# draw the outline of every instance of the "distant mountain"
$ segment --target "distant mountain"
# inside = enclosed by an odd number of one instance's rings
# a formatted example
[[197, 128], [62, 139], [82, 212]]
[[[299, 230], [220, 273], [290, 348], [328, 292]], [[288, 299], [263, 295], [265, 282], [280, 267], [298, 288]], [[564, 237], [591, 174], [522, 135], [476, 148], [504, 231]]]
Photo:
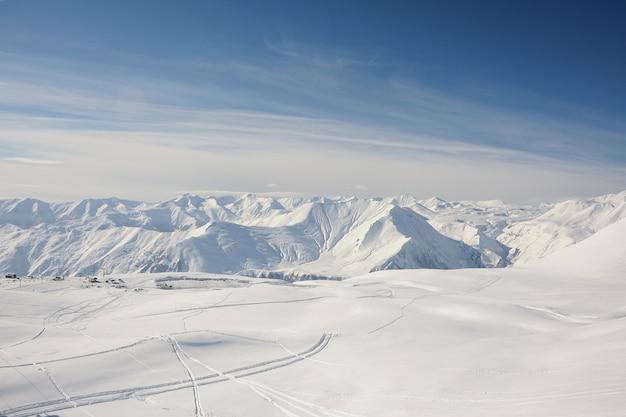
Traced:
[[503, 267], [515, 263], [525, 263], [582, 240], [626, 216], [626, 192], [592, 199], [537, 206], [513, 206], [500, 201], [448, 202], [438, 198], [423, 200], [407, 195], [381, 199], [302, 197], [272, 198], [247, 194], [239, 196], [209, 197], [186, 195], [176, 199], [155, 203], [111, 199], [89, 199], [78, 202], [48, 203], [33, 199], [0, 200], [0, 270], [25, 275], [95, 275], [101, 273], [156, 272], [178, 271], [228, 273], [294, 279], [317, 277], [346, 277], [384, 269]]
[[[613, 275], [617, 273], [617, 277], [623, 278], [623, 274], [626, 269], [626, 245], [623, 240], [626, 235], [626, 218], [623, 218], [603, 228], [585, 240], [557, 251], [545, 257], [528, 262], [526, 267], [540, 269], [544, 271], [558, 271], [561, 275], [570, 276], [583, 275], [589, 278], [594, 278], [607, 272]], [[620, 282], [616, 279], [615, 283]]]
[[574, 201], [567, 201], [556, 204], [547, 211], [533, 219], [526, 221], [512, 224], [504, 229], [498, 237], [499, 242], [512, 248], [508, 259], [517, 264], [524, 264], [539, 258], [542, 258], [558, 250], [582, 241], [604, 228], [626, 217], [626, 191], [616, 194], [607, 195], [591, 199]]

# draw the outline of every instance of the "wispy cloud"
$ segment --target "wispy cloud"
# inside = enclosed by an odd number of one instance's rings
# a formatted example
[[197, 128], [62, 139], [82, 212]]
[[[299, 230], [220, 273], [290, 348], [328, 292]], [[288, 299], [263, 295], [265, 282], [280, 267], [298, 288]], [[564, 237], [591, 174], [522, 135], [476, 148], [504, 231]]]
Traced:
[[162, 65], [195, 74], [197, 84], [132, 73], [122, 79], [107, 77], [96, 69], [88, 76], [70, 71], [62, 62], [38, 62], [35, 57], [0, 62], [0, 149], [11, 149], [10, 154], [0, 160], [0, 167], [5, 173], [11, 164], [29, 164], [28, 172], [12, 172], [0, 181], [0, 197], [17, 192], [10, 184], [32, 183], [40, 194], [71, 195], [117, 195], [121, 197], [156, 199], [172, 190], [225, 189], [248, 191], [302, 191], [312, 193], [385, 195], [408, 192], [420, 195], [446, 194], [458, 198], [486, 198], [497, 197], [520, 201], [542, 194], [615, 191], [624, 187], [626, 151], [620, 141], [624, 133], [619, 123], [597, 124], [496, 107], [480, 100], [426, 88], [415, 81], [393, 74], [381, 78], [362, 68], [384, 64], [349, 59], [333, 66], [338, 53], [313, 52], [295, 45], [271, 46], [272, 53], [282, 57], [262, 65], [224, 59], [203, 67], [196, 62], [167, 62]]
[[11, 162], [20, 164], [35, 165], [56, 165], [64, 163], [61, 161], [54, 160], [36, 159], [24, 157], [10, 157], [8, 158], [3, 158], [3, 161], [7, 162]]
[[[508, 99], [498, 101], [493, 92], [468, 88], [464, 91], [445, 92], [426, 87], [417, 80], [408, 77], [400, 71], [386, 71], [394, 66], [384, 63], [384, 58], [371, 61], [350, 58], [342, 59], [340, 52], [333, 51], [324, 56], [325, 52], [289, 42], [281, 45], [271, 44], [271, 51], [280, 53], [280, 58], [264, 66], [238, 62], [226, 65], [221, 69], [236, 75], [238, 79], [250, 80], [256, 86], [263, 86], [283, 93], [282, 98], [287, 102], [296, 102], [290, 108], [291, 112], [318, 118], [338, 119], [360, 125], [383, 127], [420, 137], [430, 137], [445, 142], [449, 140], [516, 150], [537, 154], [550, 154], [556, 157], [585, 160], [610, 158], [614, 162], [626, 162], [626, 146], [620, 143], [626, 128], [625, 123], [602, 116], [590, 109], [578, 108], [521, 92], [511, 88], [500, 88], [498, 94], [502, 96], [513, 95], [522, 96], [528, 104], [521, 110], [502, 103], [512, 101]], [[595, 145], [591, 151], [587, 145], [592, 139]], [[382, 68], [386, 69], [382, 77], [378, 74]], [[316, 66], [316, 61], [328, 63]]]

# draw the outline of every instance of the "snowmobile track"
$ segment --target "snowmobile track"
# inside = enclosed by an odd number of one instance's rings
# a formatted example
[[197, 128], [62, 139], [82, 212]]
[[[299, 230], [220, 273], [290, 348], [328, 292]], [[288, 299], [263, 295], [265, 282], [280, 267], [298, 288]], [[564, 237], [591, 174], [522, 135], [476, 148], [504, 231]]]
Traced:
[[124, 400], [139, 396], [155, 395], [185, 389], [207, 385], [228, 381], [230, 376], [239, 378], [267, 372], [291, 365], [320, 353], [326, 348], [332, 339], [333, 335], [324, 333], [318, 341], [308, 349], [297, 354], [257, 363], [225, 371], [221, 374], [214, 373], [193, 379], [189, 378], [184, 380], [174, 381], [151, 385], [132, 387], [116, 390], [97, 392], [75, 396], [71, 396], [43, 402], [28, 404], [0, 411], [0, 417], [26, 417], [97, 404]]

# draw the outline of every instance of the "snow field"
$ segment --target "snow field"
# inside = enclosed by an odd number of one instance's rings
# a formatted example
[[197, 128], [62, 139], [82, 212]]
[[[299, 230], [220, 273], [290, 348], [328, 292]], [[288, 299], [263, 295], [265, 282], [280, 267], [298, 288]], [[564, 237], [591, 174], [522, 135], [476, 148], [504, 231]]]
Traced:
[[[606, 250], [601, 267], [592, 262], [600, 247], [619, 246], [623, 224], [618, 223], [568, 250], [570, 254], [549, 257], [534, 265], [502, 269], [380, 271], [342, 281], [309, 281], [289, 284], [279, 281], [205, 274], [120, 274], [129, 288], [86, 286], [79, 278], [0, 288], [2, 331], [0, 339], [0, 415], [8, 417], [43, 415], [74, 416], [106, 416], [116, 414], [139, 416], [322, 416], [326, 417], [373, 416], [621, 416], [626, 405], [626, 327], [624, 250]], [[571, 258], [588, 258], [573, 272], [566, 267]], [[157, 282], [170, 282], [172, 290], [158, 289]]]
[[288, 283], [283, 281], [203, 273], [124, 274], [109, 277], [125, 283], [126, 289], [104, 282], [93, 284], [72, 276], [62, 281], [31, 279], [1, 281], [0, 290], [0, 417], [45, 416], [226, 416], [297, 417], [520, 416], [621, 416], [626, 408], [626, 248], [623, 244], [626, 221], [614, 222], [583, 241], [537, 261], [505, 269], [418, 270], [380, 271], [340, 281], [307, 281]]

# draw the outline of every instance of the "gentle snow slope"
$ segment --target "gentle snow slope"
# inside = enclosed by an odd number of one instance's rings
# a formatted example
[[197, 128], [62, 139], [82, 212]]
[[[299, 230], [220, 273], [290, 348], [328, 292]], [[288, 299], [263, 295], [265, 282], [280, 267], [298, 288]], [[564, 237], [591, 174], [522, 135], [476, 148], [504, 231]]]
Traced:
[[306, 281], [290, 284], [280, 281], [206, 274], [130, 274], [111, 277], [125, 282], [88, 284], [75, 277], [58, 282], [29, 279], [0, 281], [0, 415], [7, 417], [55, 415], [64, 417], [126, 415], [138, 417], [182, 416], [265, 417], [384, 417], [621, 416], [626, 408], [626, 268], [623, 239], [626, 223], [619, 221], [580, 243], [530, 265], [502, 269], [428, 270], [381, 271], [341, 281]]
[[626, 217], [626, 191], [618, 194], [604, 196], [593, 199], [578, 201], [568, 201], [557, 204], [548, 211], [535, 219], [513, 225], [505, 229], [502, 235], [498, 237], [499, 241], [515, 249], [510, 258], [517, 264], [522, 264], [545, 256], [557, 250], [584, 240], [599, 230], [617, 221]]

